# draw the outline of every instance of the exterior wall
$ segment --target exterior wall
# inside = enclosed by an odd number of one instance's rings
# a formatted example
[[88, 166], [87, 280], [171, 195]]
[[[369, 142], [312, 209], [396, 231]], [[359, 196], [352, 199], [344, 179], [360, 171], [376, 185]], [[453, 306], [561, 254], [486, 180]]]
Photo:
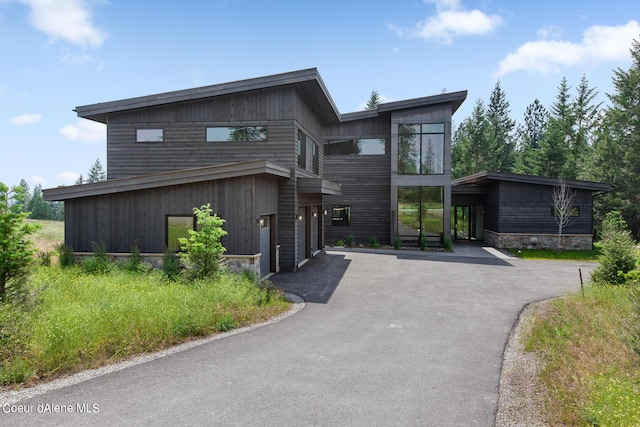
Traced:
[[[535, 234], [513, 233], [498, 233], [485, 229], [485, 241], [489, 244], [497, 248], [503, 249], [507, 248], [512, 249], [556, 249], [558, 240], [557, 234]], [[563, 234], [561, 237], [561, 249], [576, 250], [591, 250], [593, 247], [593, 235], [589, 234]]]
[[91, 252], [91, 242], [105, 245], [108, 252], [128, 253], [134, 244], [144, 253], [163, 253], [166, 245], [166, 215], [191, 215], [193, 208], [210, 202], [214, 212], [227, 221], [223, 227], [229, 234], [223, 237], [222, 242], [229, 254], [253, 255], [259, 252], [259, 215], [278, 212], [278, 181], [272, 178], [255, 176], [235, 178], [196, 184], [175, 186], [67, 200], [65, 204], [65, 242], [78, 252]]
[[[444, 188], [443, 237], [446, 238], [450, 236], [451, 184], [451, 125], [452, 109], [450, 104], [441, 104], [432, 106], [404, 111], [393, 112], [391, 123], [391, 187], [390, 208], [392, 216], [391, 242], [398, 236], [397, 225], [397, 201], [398, 187], [424, 187], [435, 186]], [[398, 175], [398, 127], [402, 124], [414, 124], [416, 123], [444, 123], [445, 127], [444, 142], [444, 173], [439, 175]]]
[[[391, 173], [391, 129], [390, 114], [378, 118], [348, 122], [329, 128], [325, 132], [325, 141], [336, 139], [366, 138], [385, 139], [385, 155], [348, 155], [328, 156], [324, 157], [324, 176], [327, 180], [340, 183], [342, 187], [342, 196], [324, 196], [323, 210], [329, 214], [324, 216], [325, 242], [333, 244], [340, 240], [345, 240], [348, 235], [353, 235], [357, 243], [368, 244], [371, 237], [376, 236], [381, 244], [390, 244], [391, 222], [389, 207], [391, 203], [390, 197]], [[348, 205], [351, 210], [351, 225], [347, 227], [343, 226], [333, 226], [331, 214], [333, 206]]]
[[[552, 203], [553, 186], [529, 184], [502, 181], [492, 189], [498, 192], [497, 198], [499, 211], [498, 223], [496, 228], [495, 217], [491, 217], [492, 222], [485, 222], [485, 227], [495, 232], [502, 233], [556, 234], [558, 230], [558, 226], [552, 213], [553, 201]], [[576, 234], [591, 235], [593, 231], [592, 212], [592, 192], [587, 190], [576, 190], [574, 206], [578, 208], [580, 213], [578, 217], [572, 217], [571, 221], [563, 230], [563, 234]], [[489, 198], [494, 201], [494, 197]], [[492, 212], [495, 207], [491, 207]]]

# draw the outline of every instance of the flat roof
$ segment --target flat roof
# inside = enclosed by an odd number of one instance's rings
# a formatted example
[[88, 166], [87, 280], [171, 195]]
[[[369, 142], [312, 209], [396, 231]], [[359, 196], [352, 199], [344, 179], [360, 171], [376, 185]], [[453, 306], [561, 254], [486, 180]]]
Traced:
[[209, 181], [255, 175], [266, 175], [281, 178], [291, 178], [291, 169], [274, 162], [266, 160], [258, 160], [247, 162], [235, 163], [182, 170], [124, 178], [108, 180], [85, 184], [70, 186], [64, 186], [43, 190], [44, 199], [48, 201], [62, 201], [72, 199], [133, 191], [177, 185], [181, 185]]
[[[559, 178], [525, 175], [512, 173], [488, 171], [485, 171], [457, 179], [451, 182], [453, 192], [453, 187], [462, 186], [482, 186], [494, 181], [504, 181], [552, 186], [557, 186], [560, 182]], [[578, 180], [567, 180], [564, 181], [568, 187], [575, 189], [582, 189], [586, 190], [608, 192], [611, 188], [611, 184], [607, 183]]]

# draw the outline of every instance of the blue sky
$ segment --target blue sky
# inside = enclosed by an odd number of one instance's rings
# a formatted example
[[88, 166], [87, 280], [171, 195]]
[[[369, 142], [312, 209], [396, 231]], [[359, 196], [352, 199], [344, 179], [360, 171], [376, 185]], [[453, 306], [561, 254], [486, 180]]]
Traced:
[[637, 0], [527, 1], [499, 0], [389, 0], [307, 2], [284, 0], [186, 0], [181, 2], [96, 0], [0, 0], [0, 182], [15, 186], [24, 177], [32, 187], [39, 183], [45, 188], [72, 184], [81, 172], [84, 176], [97, 157], [106, 166], [106, 137], [105, 126], [77, 118], [72, 110], [77, 106], [317, 67], [340, 112], [358, 111], [375, 88], [386, 102], [438, 94], [446, 91], [469, 90], [468, 99], [453, 117], [456, 124], [468, 116], [478, 97], [487, 102], [498, 78], [510, 104], [513, 118], [521, 122], [525, 107], [537, 98], [547, 107], [552, 103], [563, 75], [575, 90], [583, 74], [599, 92], [598, 101], [606, 101], [605, 93], [613, 93], [612, 70], [631, 66], [629, 51], [632, 39], [640, 39], [640, 4]]

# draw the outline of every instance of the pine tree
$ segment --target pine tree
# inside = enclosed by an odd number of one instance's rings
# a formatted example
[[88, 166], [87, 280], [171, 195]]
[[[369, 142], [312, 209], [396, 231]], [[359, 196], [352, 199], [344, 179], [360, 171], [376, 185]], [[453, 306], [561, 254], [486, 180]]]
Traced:
[[28, 206], [29, 218], [34, 219], [39, 219], [50, 220], [54, 218], [53, 210], [50, 204], [44, 200], [41, 185], [39, 184], [34, 187]]
[[540, 145], [545, 133], [546, 128], [549, 120], [549, 113], [539, 100], [535, 98], [534, 102], [527, 107], [524, 118], [524, 126], [520, 126], [517, 133], [519, 140], [515, 171], [519, 173], [531, 175], [536, 175], [540, 174]]
[[21, 180], [19, 184], [19, 185], [23, 190], [22, 194], [24, 195], [24, 200], [22, 201], [23, 211], [24, 212], [28, 212], [27, 207], [30, 201], [30, 188], [26, 180], [22, 179]]
[[570, 90], [567, 80], [563, 77], [560, 84], [556, 98], [550, 109], [550, 116], [545, 133], [540, 145], [540, 163], [539, 174], [551, 177], [576, 178], [572, 174], [572, 168], [568, 167], [569, 155], [574, 137], [574, 114], [571, 101]]
[[84, 183], [83, 175], [81, 174], [80, 174], [76, 181], [75, 180], [74, 185], [80, 185]]
[[602, 103], [594, 104], [594, 100], [598, 93], [595, 89], [590, 87], [587, 78], [583, 76], [577, 89], [577, 94], [572, 104], [574, 129], [573, 130], [573, 137], [570, 144], [566, 170], [567, 178], [588, 178], [589, 174], [587, 165], [591, 144], [593, 130], [601, 104]]
[[92, 183], [106, 180], [106, 173], [103, 168], [98, 157], [89, 170], [88, 177], [86, 181], [88, 183]]
[[612, 160], [606, 166], [601, 176], [614, 185], [611, 192], [604, 196], [604, 205], [600, 209], [609, 209], [618, 208], [633, 234], [635, 239], [640, 238], [640, 206], [638, 202], [640, 195], [640, 42], [634, 39], [631, 50], [632, 62], [631, 67], [627, 70], [618, 69], [614, 70], [613, 83], [616, 91], [608, 96], [611, 104], [605, 111], [602, 126], [598, 131], [596, 141], [594, 145], [595, 157], [606, 156], [606, 160]]
[[513, 132], [515, 128], [515, 122], [510, 116], [510, 106], [505, 93], [502, 89], [498, 80], [491, 95], [489, 104], [487, 110], [487, 118], [490, 128], [490, 137], [493, 145], [497, 147], [498, 157], [498, 167], [494, 169], [505, 172], [512, 171], [515, 163], [515, 142], [513, 136]]
[[454, 133], [452, 140], [452, 177], [457, 178], [482, 171], [487, 170], [496, 170], [498, 166], [499, 147], [495, 146], [491, 137], [489, 123], [486, 117], [486, 110], [482, 100], [478, 99], [475, 105], [471, 116], [463, 120]]
[[372, 91], [368, 100], [365, 107], [366, 110], [373, 110], [377, 108], [380, 102], [380, 98], [379, 94], [376, 90], [372, 90]]

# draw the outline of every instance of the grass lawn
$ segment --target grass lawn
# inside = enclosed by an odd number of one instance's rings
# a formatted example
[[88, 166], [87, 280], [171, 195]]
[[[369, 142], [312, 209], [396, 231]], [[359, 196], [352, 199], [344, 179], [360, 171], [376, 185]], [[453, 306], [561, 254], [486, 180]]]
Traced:
[[523, 259], [542, 260], [562, 260], [585, 261], [597, 261], [597, 257], [600, 255], [602, 247], [601, 243], [595, 243], [593, 250], [562, 250], [559, 252], [549, 249], [509, 249], [508, 251], [515, 256]]
[[36, 248], [40, 251], [44, 252], [53, 250], [60, 244], [64, 242], [64, 221], [38, 220], [32, 220], [28, 219], [27, 222], [41, 225], [40, 227], [31, 238]]
[[551, 425], [636, 426], [640, 426], [640, 356], [633, 351], [621, 325], [631, 314], [627, 287], [590, 286], [586, 288], [584, 298], [578, 293], [551, 301], [546, 307], [535, 314], [530, 336], [525, 339], [525, 348], [540, 355], [543, 361], [540, 378], [544, 388], [547, 422]]

